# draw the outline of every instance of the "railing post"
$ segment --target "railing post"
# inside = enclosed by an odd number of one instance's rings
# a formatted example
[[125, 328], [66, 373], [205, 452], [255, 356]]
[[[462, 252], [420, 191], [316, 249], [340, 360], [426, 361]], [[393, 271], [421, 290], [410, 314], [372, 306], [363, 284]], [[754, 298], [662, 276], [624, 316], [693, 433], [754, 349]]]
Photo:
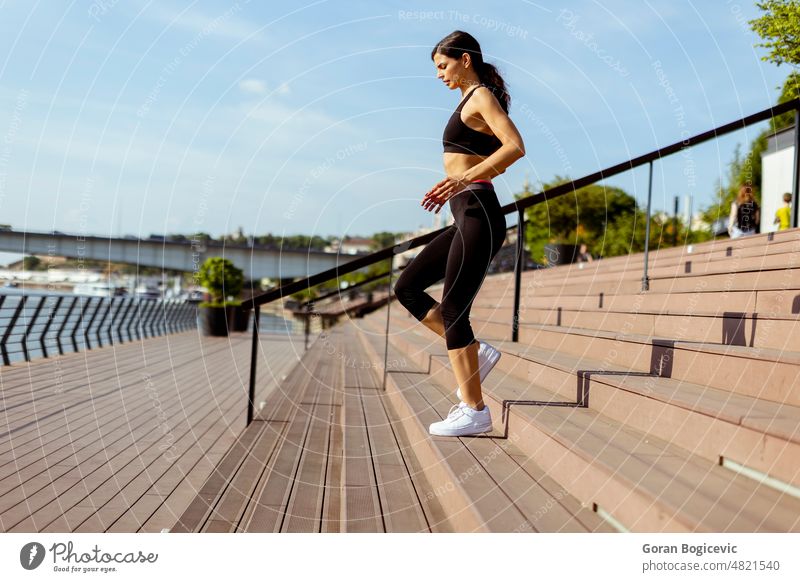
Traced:
[[[113, 297], [106, 297], [101, 297], [101, 306], [107, 303], [107, 307], [102, 317], [98, 323], [96, 334], [97, 339], [99, 347], [103, 347], [101, 334], [102, 334], [104, 324], [113, 306]], [[113, 339], [109, 338], [110, 343], [113, 343]]]
[[515, 257], [515, 280], [514, 303], [512, 325], [512, 342], [518, 342], [519, 334], [519, 316], [521, 285], [521, 273], [524, 267], [524, 209], [518, 210], [518, 218], [516, 248]]
[[41, 334], [40, 339], [40, 346], [42, 350], [44, 358], [48, 357], [46, 346], [46, 335], [54, 319], [58, 313], [59, 308], [65, 296], [58, 296], [56, 301], [55, 306], [50, 312], [47, 323]]
[[167, 308], [165, 310], [164, 326], [166, 335], [173, 333], [173, 320], [175, 316], [175, 310], [177, 306], [175, 297], [168, 300]]
[[310, 317], [312, 309], [312, 303], [310, 299], [306, 305], [306, 313], [304, 319], [305, 324], [304, 327], [305, 337], [305, 341], [304, 350], [308, 351], [308, 345], [310, 329]]
[[114, 300], [117, 299], [116, 303], [118, 308], [112, 313], [110, 322], [109, 323], [109, 327], [108, 334], [110, 345], [114, 345], [114, 339], [113, 335], [115, 331], [118, 331], [118, 326], [119, 316], [124, 306], [125, 302], [123, 297], [112, 297], [112, 307], [114, 304]]
[[133, 333], [131, 333], [131, 327], [133, 324], [133, 328], [137, 341], [143, 338], [142, 321], [142, 304], [143, 300], [142, 297], [134, 296], [133, 300], [135, 304], [135, 308], [128, 326], [127, 332], [133, 342]]
[[[61, 341], [62, 334], [65, 329], [74, 308], [78, 301], [78, 296], [74, 296], [72, 301], [67, 311], [56, 335], [56, 339], [59, 351], [59, 355], [63, 355], [64, 353]], [[74, 343], [74, 336], [73, 338], [73, 345]], [[74, 329], [72, 334], [74, 335]]]
[[253, 330], [251, 352], [251, 359], [250, 376], [248, 398], [247, 425], [252, 422], [254, 414], [254, 403], [255, 393], [256, 371], [259, 325], [260, 305], [254, 305], [253, 310]]
[[793, 176], [792, 199], [792, 227], [795, 228], [798, 226], [798, 202], [800, 202], [800, 108], [796, 108], [794, 114], [794, 167]]
[[48, 296], [41, 296], [36, 308], [21, 341], [24, 355], [25, 361], [30, 361], [30, 356], [28, 352], [27, 345], [28, 337], [34, 326], [40, 312]]
[[148, 299], [145, 300], [147, 306], [144, 318], [141, 324], [143, 334], [143, 338], [152, 338], [154, 335], [153, 325], [154, 315], [156, 311], [156, 305], [158, 301], [157, 299]]
[[0, 340], [0, 351], [2, 351], [2, 356], [4, 365], [10, 365], [10, 359], [6, 348], [6, 344], [12, 332], [18, 318], [29, 296], [27, 295], [22, 295], [21, 298], [4, 334], [2, 340]]
[[99, 302], [89, 321], [89, 323], [84, 331], [84, 340], [86, 345], [86, 349], [89, 350], [91, 349], [89, 338], [89, 334], [93, 323], [103, 305], [103, 297], [99, 297]]
[[80, 296], [81, 307], [80, 312], [71, 333], [70, 337], [72, 341], [73, 345], [73, 349], [76, 353], [79, 349], [75, 336], [79, 326], [83, 326], [85, 316], [92, 301], [92, 297], [88, 297]]
[[388, 372], [388, 346], [389, 340], [388, 340], [390, 321], [390, 313], [391, 303], [393, 267], [394, 265], [394, 251], [390, 258], [389, 279], [387, 289], [387, 310], [385, 336], [384, 357], [384, 370], [382, 384], [383, 391], [385, 392]]
[[125, 310], [118, 324], [118, 335], [120, 343], [125, 343], [125, 341], [131, 341], [132, 339], [130, 335], [130, 322], [128, 322], [126, 330], [127, 332], [127, 340], [123, 339], [123, 328], [126, 322], [128, 314], [134, 301], [134, 298], [129, 298], [126, 302], [123, 297], [123, 302], [125, 306]]
[[648, 194], [646, 216], [644, 250], [644, 258], [642, 282], [642, 292], [650, 290], [649, 289], [648, 263], [649, 249], [650, 225], [651, 202], [652, 196], [653, 165], [652, 160], [649, 163], [649, 177]]

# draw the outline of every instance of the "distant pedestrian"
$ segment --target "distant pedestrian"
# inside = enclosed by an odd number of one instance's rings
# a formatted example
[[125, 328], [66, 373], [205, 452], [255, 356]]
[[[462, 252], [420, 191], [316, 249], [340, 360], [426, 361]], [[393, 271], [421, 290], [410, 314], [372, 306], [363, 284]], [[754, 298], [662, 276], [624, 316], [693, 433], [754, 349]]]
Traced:
[[588, 252], [587, 246], [584, 242], [580, 246], [579, 252], [576, 258], [577, 262], [592, 262], [593, 260], [592, 254]]
[[729, 220], [728, 231], [732, 239], [755, 234], [757, 233], [760, 220], [760, 209], [758, 204], [755, 200], [752, 191], [752, 186], [744, 184], [740, 188], [736, 199], [731, 205], [731, 209]]
[[774, 223], [779, 225], [777, 230], [780, 231], [789, 229], [791, 225], [791, 208], [792, 194], [787, 192], [783, 196], [784, 204], [776, 211]]

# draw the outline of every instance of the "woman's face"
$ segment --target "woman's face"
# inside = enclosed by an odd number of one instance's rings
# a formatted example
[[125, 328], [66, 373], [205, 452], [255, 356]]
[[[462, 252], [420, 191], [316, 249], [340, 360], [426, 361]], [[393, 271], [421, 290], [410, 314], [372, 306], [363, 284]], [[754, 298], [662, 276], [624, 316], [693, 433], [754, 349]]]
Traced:
[[437, 78], [446, 84], [448, 88], [453, 89], [459, 87], [461, 81], [464, 76], [465, 69], [462, 60], [449, 57], [440, 53], [436, 53], [433, 59], [437, 72]]

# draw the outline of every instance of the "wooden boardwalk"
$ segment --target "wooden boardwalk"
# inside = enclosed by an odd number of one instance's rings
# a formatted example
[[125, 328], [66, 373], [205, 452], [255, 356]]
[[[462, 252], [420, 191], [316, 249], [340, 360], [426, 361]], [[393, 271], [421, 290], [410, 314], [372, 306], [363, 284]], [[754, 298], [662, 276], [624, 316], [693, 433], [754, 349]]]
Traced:
[[262, 413], [243, 434], [172, 531], [177, 532], [401, 532], [450, 531], [449, 525], [429, 486], [391, 409], [384, 402], [375, 359], [367, 359], [350, 322], [323, 332], [287, 381], [287, 391], [273, 391]]
[[[250, 333], [236, 333], [224, 338], [205, 337], [195, 330], [87, 351], [0, 367], [0, 407], [4, 416], [0, 431], [0, 532], [156, 532], [172, 527], [245, 427], [251, 341]], [[303, 337], [262, 333], [258, 379], [257, 407], [296, 365], [303, 351]]]
[[[371, 350], [361, 339], [358, 320], [350, 320], [322, 334], [287, 381], [285, 391], [274, 391], [263, 414], [245, 431], [172, 530], [176, 532], [438, 532], [461, 531], [610, 531], [600, 518], [581, 506], [531, 463], [525, 461], [516, 447], [502, 438], [441, 439], [442, 457], [422, 454], [431, 437], [419, 433], [420, 420], [439, 420], [451, 403], [400, 414], [381, 386], [383, 359], [380, 350]], [[477, 508], [451, 494], [464, 485], [473, 491], [485, 520], [476, 519]], [[390, 370], [403, 370], [404, 376], [425, 378], [428, 374], [402, 360], [389, 361]], [[437, 466], [444, 471], [449, 463], [458, 469], [451, 482], [441, 481], [431, 468]]]

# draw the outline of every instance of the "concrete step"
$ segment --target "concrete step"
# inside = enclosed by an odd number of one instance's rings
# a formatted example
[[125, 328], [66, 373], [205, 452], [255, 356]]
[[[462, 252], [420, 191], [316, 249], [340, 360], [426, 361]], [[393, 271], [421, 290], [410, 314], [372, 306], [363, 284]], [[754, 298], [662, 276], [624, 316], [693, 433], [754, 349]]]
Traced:
[[[734, 291], [765, 291], [782, 292], [794, 298], [800, 288], [800, 268], [789, 268], [786, 258], [778, 269], [755, 268], [751, 270], [733, 271], [727, 269], [705, 274], [686, 274], [678, 277], [670, 275], [656, 276], [650, 272], [649, 289], [646, 293], [685, 293], [690, 292], [723, 293]], [[538, 297], [557, 297], [599, 295], [631, 295], [642, 293], [641, 272], [627, 272], [610, 276], [581, 278], [577, 279], [568, 277], [543, 279], [538, 274], [547, 270], [536, 270], [532, 276], [521, 277], [521, 296], [533, 293]], [[503, 279], [496, 281], [491, 277], [487, 277], [480, 291], [485, 298], [513, 297], [514, 280]]]
[[[620, 369], [673, 379], [719, 389], [731, 393], [793, 406], [800, 406], [800, 353], [781, 350], [706, 342], [686, 341], [640, 334], [622, 333], [536, 324], [522, 323], [519, 329], [519, 343], [557, 352], [589, 358]], [[510, 338], [510, 324], [470, 317], [475, 335], [490, 338]], [[395, 311], [396, 322], [422, 325]]]
[[[489, 336], [477, 335], [481, 339], [485, 339], [502, 352], [503, 356], [495, 369], [486, 380], [484, 387], [488, 392], [511, 377], [545, 386], [559, 398], [584, 403], [591, 409], [612, 419], [677, 445], [714, 463], [724, 457], [800, 488], [800, 408], [735, 394], [701, 385], [635, 372], [581, 355], [572, 355], [535, 346], [493, 339]], [[400, 351], [435, 376], [437, 368], [431, 362], [431, 355], [446, 356], [442, 342], [429, 330], [401, 322], [393, 325], [391, 339]], [[382, 328], [369, 328], [377, 339], [382, 333]], [[455, 378], [449, 374], [445, 382], [455, 386]]]
[[[648, 263], [650, 268], [659, 269], [670, 267], [685, 268], [685, 261], [691, 261], [690, 269], [700, 268], [700, 265], [733, 260], [746, 260], [756, 257], [767, 257], [784, 254], [788, 257], [792, 253], [800, 252], [800, 228], [778, 233], [768, 233], [735, 240], [723, 239], [690, 245], [649, 250]], [[565, 265], [534, 271], [537, 277], [561, 279], [571, 275], [586, 275], [610, 273], [623, 273], [630, 270], [641, 271], [644, 261], [644, 253], [610, 257], [589, 263]]]
[[[565, 327], [609, 331], [624, 330], [631, 333], [681, 339], [685, 341], [695, 341], [800, 352], [800, 321], [797, 317], [783, 318], [766, 316], [758, 313], [736, 312], [724, 312], [720, 315], [692, 312], [668, 314], [638, 311], [632, 312], [592, 309], [578, 310], [560, 308], [528, 308], [520, 309], [520, 322]], [[470, 317], [478, 320], [509, 323], [509, 337], [512, 312], [510, 307], [499, 308], [494, 306], [481, 307], [473, 305]]]
[[[728, 312], [739, 313], [751, 313], [756, 311], [774, 316], [792, 316], [791, 301], [786, 305], [786, 295], [773, 306], [768, 304], [767, 292], [742, 291], [721, 294], [717, 293], [640, 293], [624, 295], [608, 295], [604, 294], [554, 297], [550, 296], [537, 296], [533, 291], [520, 296], [520, 312], [524, 313], [526, 309], [560, 309], [655, 313], [722, 315]], [[513, 310], [513, 289], [509, 294], [500, 296], [491, 296], [480, 291], [473, 303], [473, 308], [488, 306]], [[441, 296], [441, 289], [431, 288], [429, 294], [439, 300]]]
[[[800, 240], [785, 243], [741, 249], [735, 252], [726, 249], [708, 253], [699, 253], [695, 250], [678, 255], [667, 257], [649, 256], [648, 261], [648, 276], [652, 278], [675, 278], [690, 275], [702, 275], [762, 270], [775, 270], [798, 266], [797, 260], [793, 258], [800, 249]], [[541, 282], [542, 286], [557, 285], [561, 282], [580, 283], [618, 279], [642, 280], [644, 263], [643, 253], [627, 256], [625, 261], [600, 260], [589, 263], [581, 263], [528, 271], [524, 275]]]
[[[800, 354], [776, 350], [667, 339], [637, 334], [623, 334], [574, 328], [570, 329], [534, 324], [522, 324], [519, 333], [520, 343], [569, 354], [588, 357], [625, 370], [636, 371], [719, 389], [731, 393], [800, 407]], [[508, 326], [477, 322], [479, 328], [490, 337], [499, 336]]]
[[[428, 424], [442, 419], [455, 401], [453, 394], [434, 382], [420, 381], [421, 374], [411, 369], [391, 370], [388, 376], [386, 394], [412, 445], [414, 453], [455, 531], [464, 532], [559, 532], [614, 531], [612, 527], [587, 508], [582, 506], [518, 449], [512, 440], [478, 437], [459, 438], [431, 437], [428, 433]], [[364, 348], [372, 351], [375, 360], [379, 359], [383, 344], [380, 336], [361, 333]]]
[[[498, 438], [505, 437], [585, 505], [594, 507], [633, 531], [800, 531], [800, 500], [761, 484], [674, 444], [615, 420], [589, 407], [575, 406], [576, 398], [566, 398], [539, 383], [506, 374], [500, 383], [487, 384], [484, 399], [492, 410]], [[413, 387], [440, 385], [443, 400], [453, 392], [454, 380], [443, 372], [450, 367], [445, 354], [430, 355], [430, 373], [416, 378]], [[391, 370], [386, 378], [390, 396], [402, 406], [410, 387], [398, 378], [402, 375]], [[443, 414], [450, 400], [440, 403], [428, 402]], [[398, 331], [390, 336], [393, 345], [408, 333]], [[416, 345], [410, 352], [401, 352], [409, 358], [421, 353]], [[379, 335], [364, 335], [380, 346]], [[506, 352], [499, 366], [512, 359]], [[497, 379], [497, 370], [489, 378]], [[428, 437], [429, 442], [440, 440]]]

